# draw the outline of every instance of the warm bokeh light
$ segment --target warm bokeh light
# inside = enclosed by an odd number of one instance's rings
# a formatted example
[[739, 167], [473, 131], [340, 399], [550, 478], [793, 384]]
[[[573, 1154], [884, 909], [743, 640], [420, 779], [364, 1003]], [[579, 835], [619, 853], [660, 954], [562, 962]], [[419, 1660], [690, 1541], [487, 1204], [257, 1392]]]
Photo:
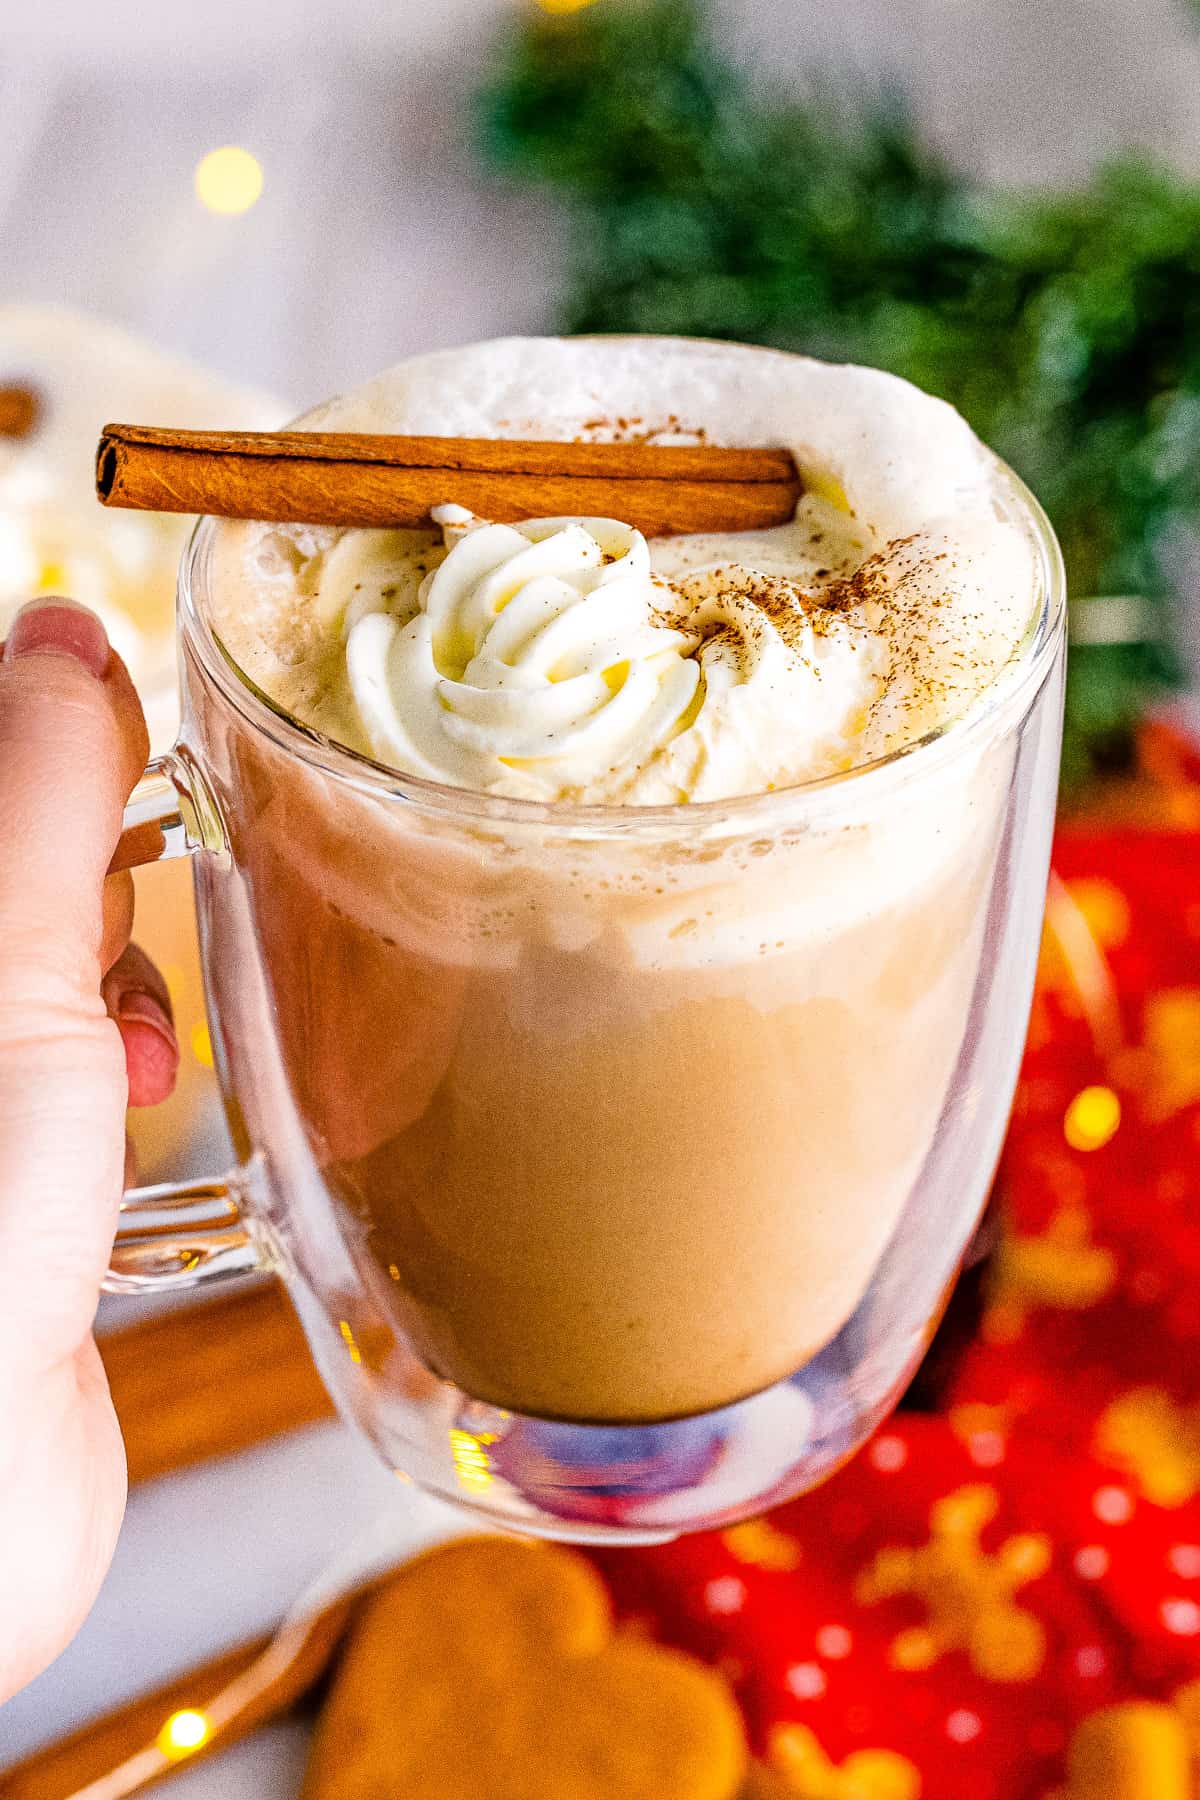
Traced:
[[449, 1433], [450, 1447], [457, 1477], [461, 1486], [469, 1490], [479, 1490], [491, 1485], [493, 1477], [486, 1445], [493, 1440], [492, 1434], [476, 1435], [461, 1429], [451, 1429]]
[[596, 3], [596, 0], [536, 0], [542, 11], [552, 14], [567, 14], [582, 10], [589, 5]]
[[165, 1723], [158, 1737], [158, 1746], [166, 1756], [181, 1757], [192, 1753], [204, 1745], [211, 1733], [211, 1725], [205, 1714], [193, 1709], [183, 1709], [172, 1714]]
[[1076, 1095], [1068, 1107], [1064, 1120], [1064, 1134], [1069, 1145], [1075, 1150], [1088, 1151], [1099, 1149], [1109, 1142], [1119, 1127], [1121, 1116], [1120, 1100], [1112, 1089], [1102, 1086], [1089, 1086]]
[[262, 166], [249, 151], [239, 146], [230, 145], [215, 149], [204, 156], [196, 167], [194, 179], [196, 194], [202, 205], [215, 214], [234, 215], [248, 211], [260, 197], [264, 180]]
[[194, 1057], [201, 1066], [211, 1069], [214, 1065], [213, 1049], [209, 1029], [206, 1022], [202, 1020], [193, 1026], [190, 1036], [190, 1046]]
[[1067, 883], [1068, 890], [1096, 941], [1103, 950], [1115, 948], [1127, 940], [1131, 927], [1131, 917], [1129, 903], [1122, 891], [1112, 882], [1100, 877], [1080, 877]]

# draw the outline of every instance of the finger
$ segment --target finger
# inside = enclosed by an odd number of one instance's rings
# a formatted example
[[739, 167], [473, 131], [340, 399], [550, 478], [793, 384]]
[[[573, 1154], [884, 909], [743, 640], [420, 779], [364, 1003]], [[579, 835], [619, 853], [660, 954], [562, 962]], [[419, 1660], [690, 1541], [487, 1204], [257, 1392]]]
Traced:
[[101, 955], [119, 937], [119, 919], [106, 947], [103, 904], [106, 869], [119, 834], [121, 810], [147, 752], [145, 728], [129, 677], [93, 615], [56, 600], [26, 608], [14, 621], [0, 661], [0, 1289], [0, 1356], [9, 1356], [8, 1367], [51, 1364], [73, 1354], [88, 1334], [121, 1194], [124, 1107], [127, 1091], [124, 1045], [100, 998]]
[[173, 1089], [181, 1055], [173, 1025], [173, 1013], [166, 984], [153, 962], [136, 944], [127, 947], [104, 979], [102, 993], [109, 1016], [115, 1019], [124, 1044], [128, 1084], [128, 1103], [132, 1106], [154, 1105], [167, 1098]]
[[[0, 1616], [16, 1621], [15, 1679], [36, 1672], [89, 1604], [113, 1549], [124, 1489], [121, 1440], [90, 1329], [120, 1200], [127, 1083], [123, 1042], [100, 997], [101, 963], [128, 930], [128, 892], [105, 888], [105, 871], [119, 834], [121, 809], [146, 753], [146, 733], [127, 674], [94, 616], [60, 601], [26, 607], [14, 621], [0, 659], [0, 1397], [0, 1486], [7, 1557], [0, 1559]], [[0, 1628], [0, 1683], [9, 1645]]]
[[9, 998], [18, 974], [41, 976], [67, 1002], [95, 992], [101, 933], [100, 888], [119, 835], [121, 809], [143, 766], [149, 748], [140, 709], [123, 663], [108, 647], [102, 624], [85, 610], [58, 599], [30, 604], [13, 621], [0, 666], [0, 842], [20, 850], [0, 863], [0, 934], [10, 975]]
[[135, 899], [132, 874], [127, 870], [108, 876], [103, 885], [100, 966], [103, 972], [111, 970], [129, 942], [133, 923]]

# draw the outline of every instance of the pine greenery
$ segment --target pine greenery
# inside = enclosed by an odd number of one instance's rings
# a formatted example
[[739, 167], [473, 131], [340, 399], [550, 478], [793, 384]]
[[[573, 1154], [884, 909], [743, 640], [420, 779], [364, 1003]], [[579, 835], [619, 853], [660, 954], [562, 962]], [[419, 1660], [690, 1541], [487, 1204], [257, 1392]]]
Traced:
[[702, 0], [602, 0], [567, 17], [530, 12], [507, 36], [476, 109], [480, 143], [490, 167], [507, 178], [552, 188], [570, 209], [572, 259], [561, 327], [574, 331], [672, 332], [742, 339], [883, 365], [950, 399], [1040, 495], [1063, 541], [1073, 593], [1145, 596], [1143, 641], [1076, 649], [1069, 686], [1066, 776], [1077, 778], [1121, 755], [1138, 712], [1175, 674], [1170, 630], [1190, 561], [1194, 583], [1200, 537], [1200, 187], [1133, 156], [1102, 168], [1087, 186], [1069, 192], [999, 193], [973, 188], [923, 145], [901, 101], [888, 96], [849, 105], [829, 86], [783, 93], [745, 70], [717, 39]]

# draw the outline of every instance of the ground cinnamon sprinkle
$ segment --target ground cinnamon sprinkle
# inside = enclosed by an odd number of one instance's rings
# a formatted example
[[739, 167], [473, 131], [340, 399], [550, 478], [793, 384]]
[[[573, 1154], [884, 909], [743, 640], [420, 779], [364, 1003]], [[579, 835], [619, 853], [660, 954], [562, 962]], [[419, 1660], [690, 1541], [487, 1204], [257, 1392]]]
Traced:
[[683, 440], [700, 446], [710, 442], [707, 428], [683, 425], [677, 414], [671, 413], [659, 425], [649, 425], [639, 416], [621, 416], [614, 418], [597, 417], [584, 421], [578, 434], [573, 438], [573, 442], [614, 441], [635, 444], [652, 444], [666, 438], [676, 441]]

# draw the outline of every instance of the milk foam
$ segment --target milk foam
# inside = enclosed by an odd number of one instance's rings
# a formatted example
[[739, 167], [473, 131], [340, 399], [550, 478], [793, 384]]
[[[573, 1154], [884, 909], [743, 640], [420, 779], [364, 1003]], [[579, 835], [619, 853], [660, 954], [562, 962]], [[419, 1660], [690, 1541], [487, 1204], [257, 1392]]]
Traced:
[[[517, 796], [653, 803], [727, 798], [835, 774], [885, 755], [967, 711], [1014, 657], [1039, 599], [1032, 544], [1004, 497], [994, 461], [954, 410], [888, 374], [745, 347], [671, 339], [506, 340], [415, 359], [307, 416], [311, 428], [529, 438], [651, 437], [656, 441], [787, 445], [807, 483], [794, 523], [766, 532], [656, 540], [648, 546], [653, 575], [694, 608], [729, 609], [748, 576], [793, 585], [820, 609], [797, 655], [775, 654], [760, 682], [729, 680], [721, 704], [634, 766], [634, 781], [528, 782], [524, 769], [499, 780], [407, 756], [368, 729], [347, 673], [345, 641], [364, 625], [394, 641], [416, 621], [447, 554], [441, 532], [335, 530], [262, 524], [223, 525], [218, 533], [213, 587], [217, 628], [238, 664], [277, 702], [330, 737], [414, 773]], [[655, 852], [587, 851], [572, 874], [516, 832], [508, 875], [494, 867], [501, 892], [477, 891], [454, 919], [420, 921], [423, 953], [503, 962], [518, 952], [511, 921], [518, 914], [561, 947], [603, 946], [646, 967], [715, 969], [766, 958], [776, 946], [834, 930], [937, 884], [1000, 814], [1009, 760], [982, 752], [919, 782], [856, 824], [814, 832], [756, 862], [745, 842], [715, 841], [709, 865], [656, 862]], [[405, 717], [403, 685], [390, 691], [393, 716]], [[722, 890], [715, 907], [696, 906], [708, 884]]]
[[[382, 729], [379, 708], [364, 710], [351, 687], [343, 644], [350, 612], [383, 611], [404, 629], [418, 620], [447, 549], [438, 532], [333, 532], [259, 525], [228, 528], [223, 537], [223, 587], [238, 598], [219, 625], [234, 658], [280, 703], [328, 734], [407, 771], [517, 797], [650, 805], [727, 798], [821, 777], [885, 755], [965, 711], [995, 677], [1023, 637], [1036, 598], [1031, 548], [1020, 526], [1003, 518], [993, 461], [953, 409], [884, 373], [744, 347], [669, 339], [504, 340], [415, 359], [307, 416], [317, 428], [554, 438], [650, 437], [656, 441], [787, 445], [809, 489], [792, 524], [772, 531], [662, 540], [650, 545], [650, 563], [683, 632], [724, 638], [727, 655], [698, 641], [680, 651], [706, 665], [702, 706], [665, 741], [619, 738], [616, 755], [535, 768], [526, 757], [487, 761], [455, 753], [444, 730], [441, 754], [431, 754], [432, 737]], [[446, 694], [414, 680], [410, 661], [391, 681], [396, 711], [447, 704]], [[390, 655], [396, 634], [371, 625], [378, 657]], [[781, 631], [779, 610], [790, 598], [799, 626]], [[645, 672], [635, 656], [628, 679]]]

